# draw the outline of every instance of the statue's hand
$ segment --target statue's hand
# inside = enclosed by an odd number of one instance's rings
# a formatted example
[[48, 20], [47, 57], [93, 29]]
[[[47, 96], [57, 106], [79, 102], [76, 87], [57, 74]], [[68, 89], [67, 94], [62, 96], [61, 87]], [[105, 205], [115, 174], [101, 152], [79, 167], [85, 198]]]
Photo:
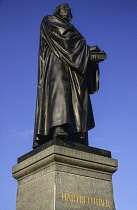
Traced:
[[99, 63], [101, 61], [98, 55], [91, 55], [91, 60], [96, 63]]

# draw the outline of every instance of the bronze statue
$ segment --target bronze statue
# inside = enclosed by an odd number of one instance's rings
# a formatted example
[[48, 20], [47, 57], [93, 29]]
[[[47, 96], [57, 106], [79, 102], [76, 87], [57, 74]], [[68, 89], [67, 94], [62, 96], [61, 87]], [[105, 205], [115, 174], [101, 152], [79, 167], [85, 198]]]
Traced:
[[71, 10], [68, 4], [65, 3], [60, 5], [55, 9], [54, 14], [44, 17], [41, 24], [40, 35], [39, 62], [38, 83], [35, 124], [34, 135], [34, 140], [33, 149], [44, 143], [56, 137], [88, 145], [87, 132], [95, 126], [89, 94], [92, 94], [98, 91], [98, 86], [99, 72], [98, 63], [105, 59], [106, 54], [100, 50], [97, 46], [91, 47], [87, 45], [84, 38], [70, 22], [72, 18]]

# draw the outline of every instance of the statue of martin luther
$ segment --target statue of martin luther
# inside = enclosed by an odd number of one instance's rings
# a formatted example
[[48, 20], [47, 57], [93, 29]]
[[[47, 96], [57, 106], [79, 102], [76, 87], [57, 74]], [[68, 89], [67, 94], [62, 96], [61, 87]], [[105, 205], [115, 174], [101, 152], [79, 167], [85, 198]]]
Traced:
[[[79, 32], [70, 22], [72, 18], [71, 10], [68, 4], [64, 3], [56, 8], [53, 15], [51, 15], [44, 17], [41, 24], [40, 33], [39, 61], [38, 80], [37, 100], [36, 107], [36, 112], [34, 134], [34, 138], [33, 149], [44, 143], [56, 137], [63, 139], [68, 139], [79, 143], [88, 145], [87, 132], [95, 126], [91, 103], [89, 95], [98, 92], [99, 72], [98, 63], [103, 60], [104, 52], [101, 53], [100, 49], [96, 46], [91, 47], [87, 45], [85, 39]], [[100, 53], [101, 56], [97, 55]]]

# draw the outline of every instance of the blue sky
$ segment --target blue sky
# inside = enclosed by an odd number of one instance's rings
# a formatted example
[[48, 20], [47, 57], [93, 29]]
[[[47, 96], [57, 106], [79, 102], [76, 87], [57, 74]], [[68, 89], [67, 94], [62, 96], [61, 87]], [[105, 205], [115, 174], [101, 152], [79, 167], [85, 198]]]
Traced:
[[[135, 200], [137, 193], [137, 157], [136, 153], [137, 143], [137, 83], [136, 53], [137, 45], [137, 0], [64, 0], [70, 5], [73, 15], [72, 23], [80, 31], [87, 41], [87, 44], [92, 46], [97, 45], [103, 50], [107, 52], [108, 57], [107, 60], [100, 64], [101, 77], [100, 80], [100, 91], [91, 97], [95, 117], [96, 127], [89, 132], [89, 145], [95, 147], [112, 151], [112, 157], [119, 160], [119, 170], [113, 175], [114, 195], [117, 210], [137, 210], [137, 204]], [[47, 15], [52, 14], [56, 6], [65, 1], [59, 0], [0, 0], [0, 91], [0, 127], [1, 139], [0, 143], [1, 175], [0, 182], [1, 210], [15, 210], [17, 182], [11, 177], [11, 169], [16, 163], [18, 157], [32, 150], [32, 144], [35, 108], [37, 81], [37, 66], [39, 42], [39, 29], [42, 18]]]

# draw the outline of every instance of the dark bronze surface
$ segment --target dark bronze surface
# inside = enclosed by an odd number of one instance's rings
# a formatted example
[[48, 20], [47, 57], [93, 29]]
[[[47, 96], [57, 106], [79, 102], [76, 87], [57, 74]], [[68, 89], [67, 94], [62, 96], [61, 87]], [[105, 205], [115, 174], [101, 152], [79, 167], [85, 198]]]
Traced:
[[55, 127], [63, 127], [64, 133], [68, 133], [70, 140], [84, 144], [88, 144], [87, 132], [95, 126], [91, 103], [89, 95], [98, 91], [98, 84], [99, 72], [98, 63], [105, 59], [106, 54], [100, 50], [97, 46], [91, 47], [87, 45], [84, 38], [73, 25], [69, 23], [72, 17], [71, 9], [69, 8], [68, 4], [63, 4], [55, 9], [54, 15], [50, 15], [43, 18], [41, 25], [40, 32], [39, 64], [38, 77], [38, 85], [37, 96], [36, 111], [34, 135], [33, 149], [52, 139], [53, 139]]

